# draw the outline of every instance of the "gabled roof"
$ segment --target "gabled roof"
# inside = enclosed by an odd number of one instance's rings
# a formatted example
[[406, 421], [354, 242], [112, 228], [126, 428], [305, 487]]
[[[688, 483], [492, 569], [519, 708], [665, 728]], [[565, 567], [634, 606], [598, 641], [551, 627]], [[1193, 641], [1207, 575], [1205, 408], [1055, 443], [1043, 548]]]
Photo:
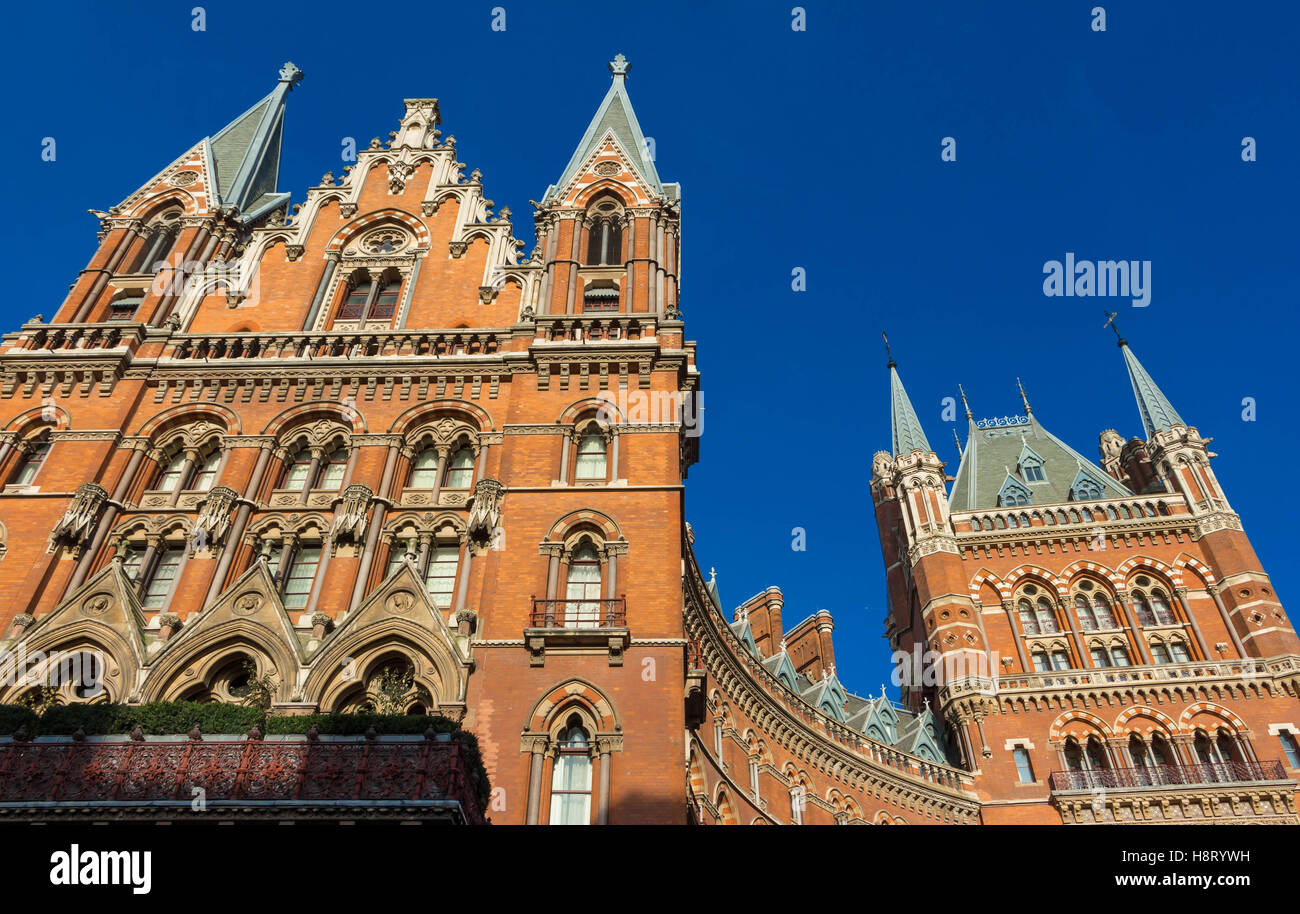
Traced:
[[1156, 432], [1167, 430], [1174, 425], [1186, 425], [1173, 406], [1135, 356], [1125, 340], [1121, 339], [1119, 344], [1124, 357], [1147, 439], [1153, 438]]
[[605, 140], [611, 134], [633, 163], [646, 183], [657, 193], [664, 194], [664, 188], [660, 181], [650, 152], [626, 91], [626, 76], [631, 66], [621, 53], [608, 65], [613, 77], [611, 86], [558, 181], [548, 189], [546, 197], [564, 189], [575, 176], [582, 165]]
[[892, 358], [889, 363], [890, 379], [892, 441], [894, 457], [901, 456], [917, 449], [928, 451], [932, 450], [927, 440], [915, 411], [907, 395]]
[[[950, 498], [951, 510], [963, 511], [998, 507], [1001, 490], [1011, 479], [1021, 484], [1030, 492], [1032, 504], [1061, 504], [1071, 501], [1071, 488], [1081, 471], [1101, 485], [1104, 498], [1128, 497], [1133, 493], [1093, 463], [1046, 430], [1032, 413], [1020, 424], [980, 429], [973, 420], [968, 423], [968, 435]], [[1044, 481], [1030, 482], [1020, 475], [1020, 457], [1027, 445], [1043, 462]]]

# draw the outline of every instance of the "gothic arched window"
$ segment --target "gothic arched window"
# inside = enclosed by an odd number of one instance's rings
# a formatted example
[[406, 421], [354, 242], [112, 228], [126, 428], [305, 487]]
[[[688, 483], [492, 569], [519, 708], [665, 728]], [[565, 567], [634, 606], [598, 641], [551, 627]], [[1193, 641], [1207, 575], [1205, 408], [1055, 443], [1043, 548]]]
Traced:
[[606, 438], [596, 426], [590, 426], [579, 437], [577, 448], [577, 457], [575, 469], [575, 480], [605, 480], [607, 475]]
[[468, 445], [463, 445], [453, 453], [448, 463], [444, 483], [445, 487], [452, 489], [466, 489], [472, 487], [474, 468], [474, 452]]
[[564, 623], [566, 628], [588, 628], [598, 626], [601, 591], [601, 566], [597, 548], [588, 540], [575, 550], [570, 560], [566, 585]]
[[161, 609], [165, 606], [170, 595], [185, 551], [184, 546], [168, 546], [157, 553], [150, 569], [146, 571], [147, 578], [141, 600], [142, 606], [147, 609]]
[[435, 447], [426, 447], [417, 454], [413, 462], [410, 486], [415, 488], [432, 489], [436, 483], [439, 456]]
[[618, 265], [623, 262], [622, 249], [622, 231], [621, 224], [623, 209], [618, 203], [608, 197], [594, 203], [590, 211], [591, 224], [588, 229], [587, 266]]
[[25, 447], [13, 479], [13, 485], [30, 485], [44, 464], [52, 443], [47, 439], [42, 437], [29, 440], [23, 443]]
[[559, 740], [555, 757], [551, 789], [550, 824], [579, 825], [590, 824], [591, 814], [592, 770], [589, 737], [575, 714], [569, 720]]
[[197, 491], [209, 491], [215, 483], [221, 458], [221, 451], [214, 449], [204, 457], [196, 467], [193, 480], [188, 484], [191, 489]]
[[165, 265], [180, 231], [181, 209], [173, 209], [162, 214], [151, 223], [144, 235], [144, 241], [137, 256], [128, 273], [155, 273]]
[[338, 309], [335, 319], [339, 321], [353, 321], [390, 320], [394, 316], [402, 285], [402, 276], [395, 268], [386, 269], [376, 280], [367, 269], [357, 270], [345, 283], [342, 302]]
[[322, 489], [338, 489], [341, 485], [344, 477], [349, 455], [347, 449], [339, 446], [327, 454], [321, 462], [319, 481], [315, 487]]

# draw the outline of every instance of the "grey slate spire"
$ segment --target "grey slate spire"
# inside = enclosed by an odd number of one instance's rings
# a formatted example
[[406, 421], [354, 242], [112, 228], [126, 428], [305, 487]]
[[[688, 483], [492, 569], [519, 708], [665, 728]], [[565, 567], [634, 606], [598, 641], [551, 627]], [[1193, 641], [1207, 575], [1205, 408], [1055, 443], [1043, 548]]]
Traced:
[[1156, 432], [1167, 430], [1174, 425], [1187, 425], [1132, 352], [1125, 340], [1121, 338], [1119, 344], [1124, 356], [1133, 389], [1142, 420], [1147, 439], [1153, 438]]
[[223, 206], [237, 206], [242, 219], [253, 218], [273, 206], [283, 204], [289, 196], [277, 192], [285, 102], [288, 94], [303, 79], [303, 72], [289, 61], [282, 69], [275, 89], [215, 135], [209, 142], [217, 197]]
[[894, 456], [900, 456], [916, 449], [932, 451], [896, 369], [896, 364], [891, 357], [889, 364], [891, 391], [891, 412], [893, 451]]
[[546, 197], [564, 188], [608, 132], [612, 131], [646, 182], [659, 194], [663, 191], [651, 154], [627, 94], [625, 83], [631, 64], [619, 53], [609, 65], [612, 76], [612, 84], [559, 180], [547, 192]]

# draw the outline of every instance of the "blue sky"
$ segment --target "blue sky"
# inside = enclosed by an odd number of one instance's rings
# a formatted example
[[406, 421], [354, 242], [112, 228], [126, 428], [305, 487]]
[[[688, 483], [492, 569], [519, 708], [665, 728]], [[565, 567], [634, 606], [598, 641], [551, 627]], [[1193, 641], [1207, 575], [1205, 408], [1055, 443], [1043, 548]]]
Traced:
[[[280, 63], [291, 58], [307, 75], [289, 101], [281, 187], [296, 199], [327, 170], [339, 171], [343, 137], [384, 136], [397, 125], [403, 96], [436, 96], [468, 168], [482, 169], [488, 197], [514, 210], [517, 235], [531, 242], [530, 206], [561, 171], [608, 86], [607, 60], [620, 51], [633, 63], [628, 88], [663, 178], [684, 186], [682, 305], [690, 338], [699, 341], [706, 405], [701, 462], [690, 473], [686, 503], [703, 565], [716, 567], [728, 607], [773, 583], [785, 590], [789, 625], [822, 607], [834, 613], [840, 676], [855, 691], [874, 691], [887, 677], [882, 570], [868, 487], [871, 454], [890, 442], [883, 328], [931, 443], [956, 466], [951, 424], [941, 420], [941, 402], [963, 383], [978, 416], [1017, 412], [1016, 376], [1022, 377], [1041, 423], [1091, 457], [1101, 429], [1141, 432], [1129, 384], [1102, 310], [1119, 310], [1124, 335], [1183, 416], [1215, 440], [1216, 470], [1285, 603], [1298, 590], [1286, 515], [1273, 507], [1292, 485], [1271, 462], [1296, 453], [1294, 214], [1297, 210], [1295, 94], [1300, 13], [1287, 4], [1107, 3], [1107, 31], [1091, 31], [1090, 2], [805, 4], [807, 31], [792, 31], [791, 3], [521, 4], [499, 3], [382, 7], [207, 2], [205, 31], [192, 31], [192, 2], [120, 7], [92, 3], [26, 4], [6, 11], [11, 43], [0, 67], [8, 86], [1, 242], [26, 268], [0, 305], [6, 328], [55, 309], [94, 248], [96, 224], [85, 209], [110, 207], [203, 136], [214, 132], [273, 87]], [[1043, 297], [1042, 265], [1070, 251], [1082, 259], [1151, 260], [1152, 300], [1144, 309], [1116, 299]], [[940, 162], [941, 138], [956, 139], [957, 162]], [[1242, 137], [1255, 137], [1259, 161], [1242, 162]], [[492, 31], [492, 6], [506, 8], [506, 31]], [[42, 138], [56, 139], [56, 161], [41, 161]], [[792, 528], [806, 529], [807, 551], [792, 551]], [[807, 271], [807, 291], [791, 291], [793, 268]], [[1244, 397], [1257, 399], [1257, 421], [1242, 421]]]

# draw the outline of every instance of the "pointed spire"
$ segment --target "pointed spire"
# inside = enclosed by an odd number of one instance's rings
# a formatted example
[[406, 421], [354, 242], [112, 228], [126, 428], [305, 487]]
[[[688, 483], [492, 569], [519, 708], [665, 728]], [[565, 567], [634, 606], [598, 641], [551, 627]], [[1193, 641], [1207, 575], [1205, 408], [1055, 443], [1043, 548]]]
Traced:
[[289, 196], [277, 192], [285, 102], [290, 91], [303, 80], [303, 72], [290, 61], [281, 68], [275, 89], [211, 138], [209, 145], [216, 182], [217, 196], [223, 206], [237, 206], [241, 216], [247, 218], [258, 215], [274, 205], [282, 204]]
[[1029, 403], [1027, 396], [1020, 378], [1017, 376], [1017, 383], [1019, 391], [1025, 410], [1027, 416], [1032, 416], [1032, 408]]
[[963, 388], [961, 384], [959, 384], [959, 391], [967, 420], [973, 422], [973, 416]]
[[1166, 430], [1175, 425], [1187, 425], [1132, 352], [1126, 341], [1121, 338], [1119, 344], [1123, 354], [1148, 441], [1158, 432]]
[[620, 52], [609, 64], [612, 80], [611, 86], [558, 181], [548, 191], [544, 201], [557, 191], [562, 191], [610, 130], [645, 180], [656, 192], [664, 193], [649, 147], [639, 125], [626, 90], [626, 81], [631, 65]]
[[890, 373], [891, 393], [891, 411], [893, 454], [897, 457], [915, 450], [932, 451], [898, 374], [896, 366], [891, 354], [888, 365]]

